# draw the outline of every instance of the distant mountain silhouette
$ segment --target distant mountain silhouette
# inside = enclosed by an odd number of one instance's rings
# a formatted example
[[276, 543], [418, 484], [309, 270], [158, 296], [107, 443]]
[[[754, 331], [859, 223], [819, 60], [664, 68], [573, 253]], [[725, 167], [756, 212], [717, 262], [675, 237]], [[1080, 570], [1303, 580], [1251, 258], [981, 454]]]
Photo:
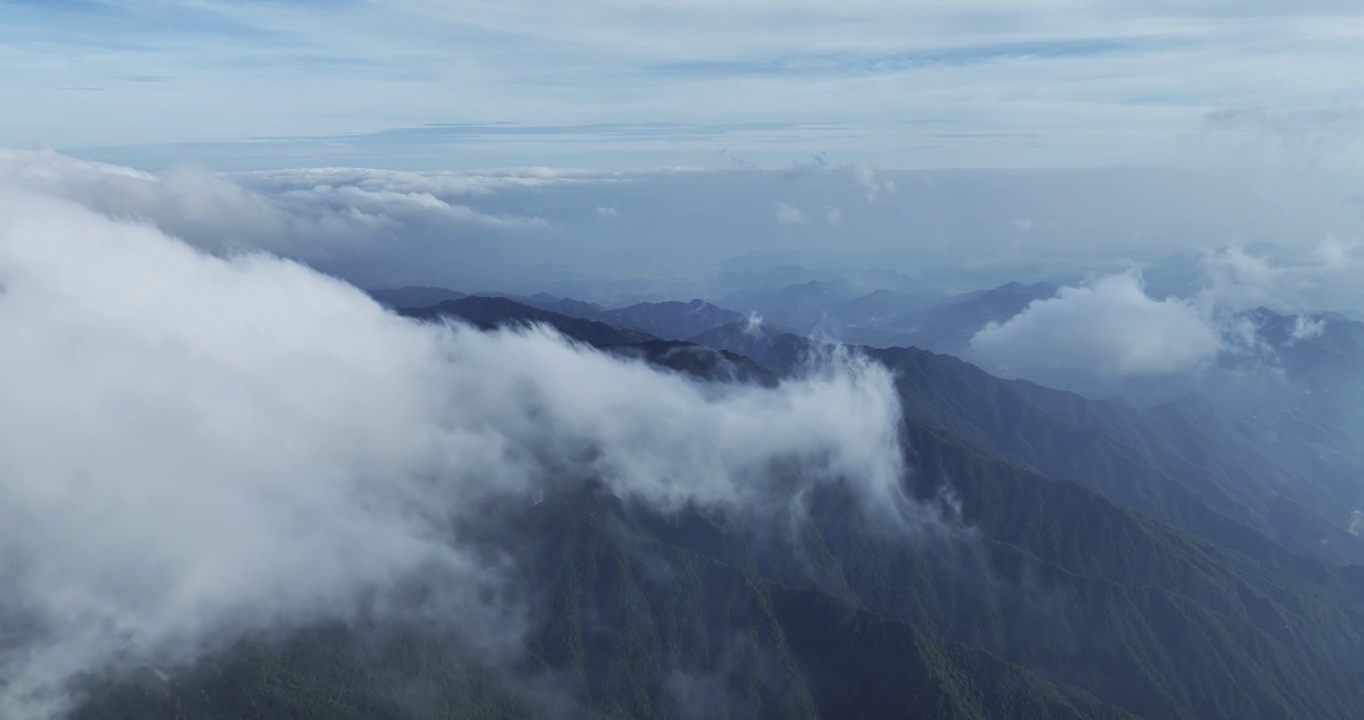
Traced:
[[803, 364], [820, 345], [804, 336], [772, 328], [764, 324], [754, 325], [745, 322], [718, 327], [693, 337], [691, 341], [713, 349], [726, 351], [752, 358], [769, 369], [780, 374], [789, 374]]
[[716, 304], [746, 316], [750, 313], [755, 313], [768, 323], [791, 328], [799, 332], [809, 332], [825, 320], [831, 308], [854, 298], [860, 294], [855, 286], [845, 281], [811, 281], [804, 283], [740, 291], [715, 299]]
[[469, 296], [429, 307], [405, 310], [402, 314], [422, 320], [459, 319], [485, 330], [509, 327], [523, 327], [535, 324], [550, 326], [566, 337], [624, 356], [639, 359], [706, 380], [773, 384], [776, 376], [759, 364], [738, 354], [714, 350], [698, 344], [666, 340], [635, 330], [617, 327], [601, 322], [572, 317], [523, 304], [504, 297]]
[[607, 312], [606, 316], [613, 322], [647, 332], [663, 338], [678, 340], [687, 339], [724, 325], [745, 322], [745, 315], [697, 299], [687, 302], [640, 303]]
[[1002, 322], [1020, 313], [1032, 302], [1054, 296], [1059, 288], [1046, 282], [1027, 285], [1014, 283], [940, 299], [927, 292], [900, 292], [883, 289], [855, 296], [847, 283], [813, 281], [804, 284], [739, 293], [717, 300], [720, 305], [738, 310], [755, 312], [769, 324], [790, 328], [789, 332], [876, 347], [912, 346], [939, 352], [962, 354], [973, 336], [990, 322]]
[[845, 331], [845, 341], [881, 347], [912, 346], [937, 352], [959, 354], [965, 350], [971, 338], [989, 323], [1005, 321], [1020, 313], [1032, 302], [1055, 296], [1058, 287], [1047, 283], [1030, 284], [1009, 283], [999, 287], [953, 296], [922, 309], [894, 310], [893, 305], [887, 304], [883, 313], [848, 325]]
[[415, 308], [426, 307], [449, 300], [454, 300], [466, 297], [465, 293], [438, 287], [402, 287], [389, 289], [373, 289], [368, 291], [369, 295], [382, 304], [395, 309]]
[[536, 323], [549, 325], [567, 337], [597, 346], [625, 345], [659, 339], [646, 333], [618, 328], [603, 322], [572, 317], [531, 306], [503, 297], [469, 296], [455, 300], [449, 300], [427, 307], [404, 309], [401, 314], [418, 319], [433, 320], [443, 318], [457, 318], [483, 329], [525, 326]]

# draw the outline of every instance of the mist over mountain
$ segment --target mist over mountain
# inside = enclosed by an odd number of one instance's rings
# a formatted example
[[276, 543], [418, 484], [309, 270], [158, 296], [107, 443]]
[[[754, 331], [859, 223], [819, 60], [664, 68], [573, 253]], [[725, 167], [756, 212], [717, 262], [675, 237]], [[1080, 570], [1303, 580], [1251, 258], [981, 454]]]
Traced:
[[[1318, 718], [1350, 720], [1364, 704], [1364, 276], [1356, 179], [1328, 170], [1111, 168], [890, 170], [813, 154], [786, 167], [761, 167], [723, 148], [728, 168], [430, 171], [324, 167], [220, 173], [192, 163], [151, 172], [44, 150], [0, 150], [0, 530], [0, 716], [22, 720], [536, 717]], [[1238, 127], [1256, 115], [1214, 116]]]
[[0, 0], [0, 720], [880, 720], [1359, 720], [1364, 709], [1364, 174], [1364, 7], [1355, 2], [692, 0], [266, 2], [258, 0]]
[[671, 339], [687, 339], [721, 326], [742, 322], [746, 320], [746, 315], [700, 300], [688, 302], [640, 303], [613, 311], [608, 315], [616, 322]]
[[[886, 369], [853, 355], [837, 353], [783, 384], [707, 383], [592, 346], [651, 338], [587, 321], [564, 329], [582, 345], [542, 326], [550, 314], [495, 297], [453, 300], [477, 326], [501, 326], [511, 308], [524, 314], [522, 328], [482, 333], [466, 325], [416, 324], [385, 311], [355, 288], [263, 254], [208, 256], [145, 226], [114, 221], [62, 201], [9, 193], [3, 199], [4, 344], [17, 364], [6, 378], [6, 618], [17, 625], [0, 655], [0, 706], [8, 717], [44, 717], [71, 708], [84, 676], [146, 667], [176, 669], [241, 642], [327, 622], [434, 622], [484, 662], [505, 663], [520, 657], [537, 584], [521, 585], [514, 514], [588, 489], [667, 517], [694, 511], [722, 524], [755, 522], [778, 541], [805, 526], [810, 494], [825, 482], [842, 490], [873, 532], [908, 538], [939, 522], [937, 512], [906, 495], [898, 410]], [[136, 381], [127, 374], [135, 367], [157, 369]]]
[[[822, 494], [795, 538], [758, 538], [697, 508], [670, 518], [629, 510], [586, 488], [530, 501], [537, 518], [515, 521], [555, 539], [543, 557], [520, 560], [555, 580], [552, 605], [535, 608], [570, 623], [530, 631], [536, 660], [509, 671], [536, 676], [562, 666], [581, 679], [551, 689], [552, 702], [633, 708], [632, 713], [688, 716], [700, 712], [844, 715], [915, 707], [927, 697], [955, 717], [995, 717], [1012, 707], [1056, 717], [1125, 716], [1108, 702], [1144, 716], [1277, 716], [1301, 713], [1348, 717], [1354, 674], [1334, 664], [1358, 667], [1352, 624], [1333, 625], [1328, 637], [1309, 629], [1336, 613], [1342, 622], [1362, 611], [1352, 570], [1333, 571], [1326, 557], [1359, 556], [1362, 546], [1322, 551], [1272, 523], [1252, 527], [1244, 475], [1270, 478], [1254, 458], [1205, 456], [1240, 430], [1218, 438], [1205, 418], [1195, 421], [1205, 431], [1193, 439], [1163, 410], [1145, 413], [996, 379], [950, 358], [907, 349], [871, 353], [894, 372], [914, 471], [906, 477], [912, 495], [931, 505], [952, 499], [935, 514], [946, 533], [901, 536], [853, 531], [857, 499]], [[262, 662], [293, 679], [325, 687], [338, 661], [348, 677], [364, 680], [331, 706], [344, 714], [363, 708], [398, 717], [445, 711], [535, 715], [547, 700], [525, 676], [509, 688], [449, 639], [434, 645], [400, 629], [370, 651], [348, 631], [335, 630], [239, 649], [218, 665], [201, 667], [161, 689], [96, 691], [104, 711], [85, 706], [82, 717], [120, 707], [146, 713], [181, 702], [213, 711], [253, 698], [299, 712], [300, 696], [272, 694], [253, 674]], [[484, 317], [488, 327], [534, 318], [571, 334], [579, 321], [492, 297], [483, 306], [455, 300], [422, 313], [431, 316]], [[898, 668], [893, 682], [863, 676], [855, 696], [829, 689], [838, 658]], [[764, 583], [711, 608], [709, 591], [737, 583], [745, 567]], [[586, 613], [625, 614], [627, 636], [582, 624]], [[387, 694], [393, 672], [411, 673], [426, 700]], [[1221, 688], [1249, 674], [1263, 683], [1253, 696], [1227, 698]], [[1121, 660], [1142, 652], [1169, 658], [1137, 675]], [[758, 651], [744, 639], [782, 628], [778, 648]], [[668, 600], [679, 587], [699, 590], [698, 605]], [[930, 602], [917, 593], [936, 586], [953, 599]], [[1202, 647], [1205, 632], [1234, 642]], [[1009, 440], [1009, 427], [1033, 429], [1025, 438]], [[1330, 663], [1312, 653], [1334, 647]], [[1162, 510], [1173, 527], [1149, 518]], [[432, 662], [456, 675], [432, 674]], [[1230, 674], [1210, 672], [1212, 658]], [[600, 577], [603, 561], [618, 569]], [[1298, 682], [1318, 689], [1305, 696]]]

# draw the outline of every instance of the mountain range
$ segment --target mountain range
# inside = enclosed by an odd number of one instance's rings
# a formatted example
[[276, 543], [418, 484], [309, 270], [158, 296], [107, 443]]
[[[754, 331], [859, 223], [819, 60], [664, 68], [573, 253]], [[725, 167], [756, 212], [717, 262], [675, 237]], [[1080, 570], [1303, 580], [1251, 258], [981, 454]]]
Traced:
[[[1350, 442], [1359, 426], [1331, 389], [1356, 387], [1364, 326], [1329, 317], [1319, 334], [1303, 342], [1299, 320], [1262, 311], [1266, 342], [1280, 347], [1284, 376], [1322, 398], [1295, 405], [1282, 417], [1246, 419], [1215, 397], [1193, 396], [1145, 410], [992, 376], [954, 357], [905, 346], [861, 351], [893, 372], [902, 412], [910, 494], [949, 519], [942, 529], [900, 537], [861, 528], [844, 489], [823, 488], [808, 521], [787, 545], [692, 510], [673, 517], [603, 494], [589, 482], [516, 512], [511, 521], [533, 540], [519, 558], [537, 584], [536, 621], [524, 656], [510, 666], [490, 665], [460, 641], [419, 625], [325, 625], [282, 639], [252, 639], [167, 677], [146, 673], [92, 680], [76, 719], [147, 718], [743, 717], [1106, 718], [1354, 718], [1364, 700], [1364, 543], [1357, 535], [1360, 468]], [[712, 382], [774, 384], [802, 373], [820, 343], [699, 302], [640, 305], [582, 318], [508, 298], [407, 293], [436, 303], [401, 311], [424, 322], [461, 321], [480, 328], [548, 326], [577, 342]], [[964, 316], [976, 323], [978, 308], [1008, 309], [1047, 290], [1022, 286], [978, 295]]]

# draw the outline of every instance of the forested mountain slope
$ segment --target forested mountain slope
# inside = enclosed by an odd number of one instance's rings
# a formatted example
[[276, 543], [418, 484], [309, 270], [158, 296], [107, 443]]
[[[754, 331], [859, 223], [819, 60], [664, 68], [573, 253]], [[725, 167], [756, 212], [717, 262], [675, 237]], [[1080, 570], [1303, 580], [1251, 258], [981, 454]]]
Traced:
[[[864, 523], [845, 489], [826, 486], [808, 501], [809, 516], [779, 533], [690, 510], [666, 515], [602, 493], [588, 477], [509, 514], [510, 530], [526, 540], [515, 556], [535, 590], [524, 654], [495, 662], [427, 624], [326, 626], [285, 639], [259, 638], [163, 679], [150, 672], [93, 684], [78, 718], [112, 720], [140, 718], [731, 717], [1121, 718], [1355, 718], [1364, 697], [1364, 571], [1306, 555], [1256, 517], [1257, 492], [1234, 493], [1225, 486], [1238, 470], [1218, 433], [1192, 434], [1174, 420], [993, 378], [959, 361], [914, 350], [885, 350], [871, 355], [894, 370], [906, 416], [902, 431], [910, 469], [906, 487], [925, 512], [914, 527], [889, 530]], [[732, 380], [731, 367], [749, 368], [743, 381], [774, 382], [776, 377], [742, 357], [628, 334], [500, 301], [465, 298], [423, 317], [462, 317], [483, 327], [542, 321], [579, 340], [705, 378]], [[781, 339], [764, 363], [783, 372], [797, 361], [773, 363], [796, 342]]]

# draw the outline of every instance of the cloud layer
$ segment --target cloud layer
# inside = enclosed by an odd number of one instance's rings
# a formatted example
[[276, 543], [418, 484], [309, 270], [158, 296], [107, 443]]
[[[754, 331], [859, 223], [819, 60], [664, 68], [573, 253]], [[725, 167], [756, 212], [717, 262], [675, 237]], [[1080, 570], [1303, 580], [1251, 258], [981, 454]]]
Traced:
[[1358, 97], [1349, 73], [1360, 63], [1361, 10], [1341, 0], [1293, 4], [1050, 0], [1021, 5], [990, 0], [951, 3], [711, 1], [676, 3], [588, 0], [562, 11], [524, 0], [452, 6], [432, 0], [381, 0], [335, 4], [203, 1], [149, 5], [128, 0], [9, 4], [0, 36], [0, 73], [12, 79], [0, 92], [10, 113], [0, 143], [49, 142], [65, 148], [90, 148], [137, 163], [198, 158], [239, 165], [359, 163], [474, 167], [577, 162], [586, 151], [617, 164], [723, 164], [723, 147], [778, 164], [822, 150], [900, 166], [956, 166], [1187, 163], [1201, 154], [1278, 161], [1298, 150], [1283, 138], [1334, 136], [1329, 155], [1310, 145], [1312, 159], [1359, 162]]
[[[1237, 246], [1220, 249], [1180, 262], [1198, 275], [1190, 291], [1157, 299], [1148, 292], [1141, 273], [1135, 270], [1102, 277], [1089, 284], [1062, 288], [1054, 298], [1034, 302], [1014, 317], [982, 327], [971, 339], [966, 357], [997, 373], [1070, 388], [1084, 387], [1089, 380], [1157, 379], [1197, 375], [1223, 356], [1275, 364], [1274, 350], [1264, 345], [1254, 321], [1240, 313], [1262, 307], [1289, 314], [1359, 307], [1359, 287], [1364, 278], [1364, 264], [1357, 255], [1357, 245], [1331, 237], [1309, 252], [1275, 258]], [[1310, 340], [1323, 332], [1322, 321], [1298, 314], [1289, 340], [1296, 342]]]
[[487, 334], [456, 326], [418, 325], [385, 312], [356, 289], [291, 262], [256, 253], [212, 256], [140, 223], [112, 219], [65, 200], [0, 189], [0, 349], [8, 368], [0, 377], [0, 566], [0, 613], [26, 627], [29, 635], [0, 649], [0, 716], [22, 720], [60, 711], [71, 678], [115, 664], [173, 666], [246, 635], [358, 614], [366, 596], [382, 611], [396, 590], [417, 578], [436, 589], [430, 607], [490, 652], [513, 653], [527, 618], [515, 565], [505, 551], [461, 541], [499, 504], [521, 507], [542, 491], [594, 477], [615, 495], [667, 512], [689, 506], [717, 514], [796, 522], [805, 489], [816, 483], [847, 482], [870, 516], [901, 528], [924, 518], [903, 495], [898, 406], [886, 370], [847, 355], [779, 388], [703, 384], [568, 343], [548, 331]]
[[511, 230], [544, 228], [547, 221], [537, 217], [488, 215], [456, 201], [507, 187], [534, 187], [560, 181], [554, 173], [487, 176], [472, 174], [422, 174], [336, 169], [303, 170], [284, 173], [246, 173], [233, 177], [186, 165], [163, 173], [149, 173], [115, 165], [80, 160], [48, 151], [22, 151], [0, 148], [0, 184], [72, 200], [100, 213], [154, 223], [166, 231], [214, 252], [236, 247], [288, 253], [321, 260], [333, 249], [320, 245], [325, 237], [336, 248], [393, 238], [403, 228], [430, 226], [457, 229]]
[[73, 158], [48, 151], [0, 150], [0, 186], [64, 198], [106, 215], [149, 223], [202, 249], [218, 254], [246, 250], [264, 250], [299, 260], [362, 284], [381, 284], [410, 277], [423, 265], [447, 262], [447, 279], [502, 278], [519, 271], [524, 274], [529, 259], [519, 259], [515, 240], [543, 235], [551, 228], [547, 219], [525, 212], [486, 212], [473, 205], [498, 190], [542, 188], [558, 184], [614, 182], [612, 174], [527, 170], [498, 173], [396, 173], [378, 170], [322, 169], [225, 175], [188, 165], [157, 174]]
[[1036, 378], [1072, 375], [1110, 377], [1175, 374], [1193, 371], [1211, 362], [1224, 347], [1221, 335], [1199, 306], [1181, 299], [1154, 300], [1147, 295], [1136, 272], [1105, 277], [1088, 286], [1062, 288], [1055, 298], [1033, 302], [1024, 311], [1003, 323], [989, 323], [972, 338], [968, 355], [1007, 375]]
[[[773, 262], [848, 271], [894, 268], [951, 293], [1112, 265], [1115, 256], [1148, 263], [1172, 252], [1194, 252], [1189, 237], [1213, 248], [1235, 242], [1272, 241], [1291, 248], [1333, 232], [1345, 240], [1364, 232], [1364, 216], [1349, 198], [1352, 186], [1323, 175], [1277, 177], [1126, 170], [998, 172], [970, 171], [888, 172], [826, 162], [807, 163], [786, 171], [664, 169], [626, 173], [535, 168], [476, 172], [410, 172], [357, 168], [321, 168], [221, 174], [190, 166], [157, 173], [81, 160], [55, 153], [0, 149], [0, 186], [64, 197], [103, 214], [145, 222], [214, 253], [263, 248], [365, 287], [442, 286], [466, 291], [549, 292], [608, 304], [707, 296], [706, 282], [732, 258], [754, 252], [783, 257]], [[1322, 275], [1323, 288], [1347, 288], [1348, 272]], [[615, 282], [616, 293], [592, 294]]]

